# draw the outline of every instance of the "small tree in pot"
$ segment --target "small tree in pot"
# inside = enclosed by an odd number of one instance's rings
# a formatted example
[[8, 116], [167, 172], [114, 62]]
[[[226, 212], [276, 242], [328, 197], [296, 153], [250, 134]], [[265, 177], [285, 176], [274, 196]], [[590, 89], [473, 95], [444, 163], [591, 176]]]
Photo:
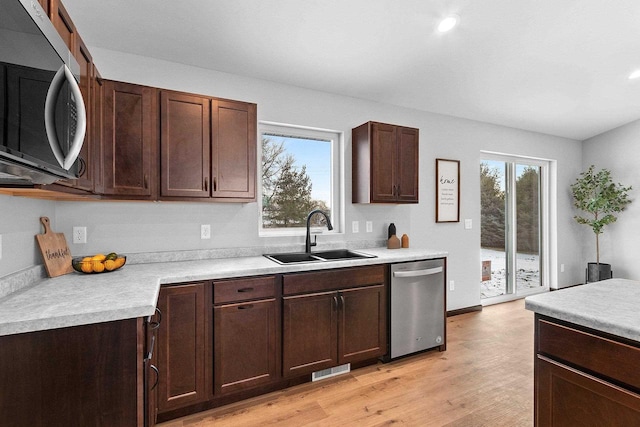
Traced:
[[611, 266], [607, 264], [600, 264], [599, 235], [603, 233], [604, 226], [617, 220], [616, 214], [624, 210], [631, 201], [628, 197], [628, 192], [633, 188], [614, 183], [609, 170], [605, 169], [595, 172], [592, 164], [587, 171], [581, 173], [579, 177], [571, 187], [575, 207], [590, 215], [584, 216], [576, 215], [574, 217], [578, 223], [587, 225], [591, 227], [596, 237], [596, 263], [588, 263], [587, 272], [587, 282], [591, 282], [611, 278]]

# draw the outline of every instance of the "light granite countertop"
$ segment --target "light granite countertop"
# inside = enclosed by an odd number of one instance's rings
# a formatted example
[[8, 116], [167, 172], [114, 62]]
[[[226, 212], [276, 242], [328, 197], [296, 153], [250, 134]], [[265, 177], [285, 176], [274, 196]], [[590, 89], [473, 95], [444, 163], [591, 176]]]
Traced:
[[312, 263], [281, 265], [262, 256], [253, 256], [156, 263], [128, 264], [121, 269], [113, 272], [94, 275], [86, 275], [74, 272], [60, 277], [44, 279], [33, 285], [25, 287], [0, 298], [0, 336], [21, 333], [148, 316], [154, 313], [161, 284], [166, 284], [204, 280], [273, 274], [400, 262], [447, 257], [447, 252], [424, 249], [404, 249], [368, 248], [360, 251], [377, 257]]
[[640, 281], [621, 279], [610, 279], [542, 294], [526, 297], [525, 302], [525, 308], [540, 314], [640, 342]]

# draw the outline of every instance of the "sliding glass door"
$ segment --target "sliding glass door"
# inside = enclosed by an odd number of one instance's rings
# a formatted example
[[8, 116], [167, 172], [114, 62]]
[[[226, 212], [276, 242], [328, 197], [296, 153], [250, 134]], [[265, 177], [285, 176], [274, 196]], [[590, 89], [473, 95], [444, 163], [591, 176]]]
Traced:
[[481, 188], [481, 260], [482, 264], [481, 297], [488, 300], [494, 298], [503, 300], [538, 292], [547, 288], [544, 278], [544, 223], [543, 207], [545, 196], [543, 184], [546, 180], [546, 164], [539, 161], [495, 155], [482, 158], [480, 166]]

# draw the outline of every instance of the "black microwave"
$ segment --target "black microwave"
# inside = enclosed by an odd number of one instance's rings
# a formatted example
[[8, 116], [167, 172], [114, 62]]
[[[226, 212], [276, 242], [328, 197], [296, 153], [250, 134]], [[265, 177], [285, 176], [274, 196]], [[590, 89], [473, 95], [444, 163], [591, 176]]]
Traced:
[[78, 84], [80, 68], [41, 7], [37, 0], [1, 0], [0, 5], [0, 94], [0, 185], [25, 184], [49, 184], [62, 179], [73, 179], [78, 177], [78, 158], [84, 139], [86, 128], [86, 111]]

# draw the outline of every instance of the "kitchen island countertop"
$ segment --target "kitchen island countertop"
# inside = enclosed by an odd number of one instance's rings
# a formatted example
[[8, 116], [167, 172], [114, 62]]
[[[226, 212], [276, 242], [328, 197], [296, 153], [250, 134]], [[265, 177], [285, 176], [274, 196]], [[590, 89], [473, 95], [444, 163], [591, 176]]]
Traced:
[[610, 279], [591, 283], [551, 292], [530, 296], [525, 299], [525, 307], [530, 310], [543, 315], [625, 338], [640, 342], [640, 281], [624, 279]]
[[34, 285], [23, 288], [0, 299], [0, 336], [27, 332], [149, 316], [154, 314], [161, 284], [179, 283], [204, 280], [274, 274], [391, 263], [446, 257], [447, 252], [424, 249], [403, 249], [369, 248], [362, 251], [377, 257], [334, 261], [280, 265], [262, 256], [255, 256], [158, 263], [130, 264], [119, 270], [100, 274], [82, 274], [74, 272], [63, 276], [45, 279]]

